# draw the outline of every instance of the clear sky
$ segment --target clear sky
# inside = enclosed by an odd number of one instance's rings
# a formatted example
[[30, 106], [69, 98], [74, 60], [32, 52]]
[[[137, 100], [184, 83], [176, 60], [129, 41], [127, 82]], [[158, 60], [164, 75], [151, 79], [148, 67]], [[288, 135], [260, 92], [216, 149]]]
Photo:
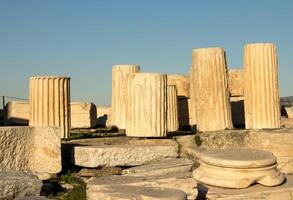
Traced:
[[28, 77], [38, 75], [65, 75], [71, 77], [71, 101], [89, 101], [101, 105], [110, 105], [111, 99], [111, 69], [113, 64], [140, 64], [143, 72], [162, 72], [170, 74], [177, 73], [186, 74], [191, 64], [191, 49], [218, 46], [226, 49], [229, 69], [242, 67], [243, 46], [248, 43], [257, 42], [272, 42], [278, 45], [280, 96], [293, 95], [293, 0], [287, 0], [201, 0], [86, 0], [0, 0], [0, 95], [28, 98]]

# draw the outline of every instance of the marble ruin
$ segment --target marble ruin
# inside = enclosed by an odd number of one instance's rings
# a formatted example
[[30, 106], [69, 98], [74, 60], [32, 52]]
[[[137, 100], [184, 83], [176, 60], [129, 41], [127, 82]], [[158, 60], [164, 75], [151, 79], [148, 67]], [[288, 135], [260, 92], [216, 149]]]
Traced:
[[173, 132], [178, 130], [179, 129], [178, 112], [177, 95], [177, 89], [176, 85], [168, 85], [167, 88], [167, 128], [168, 132]]
[[167, 77], [165, 74], [149, 73], [136, 73], [128, 77], [127, 106], [126, 136], [137, 137], [165, 137], [167, 133]]
[[71, 119], [71, 128], [92, 128], [96, 126], [97, 122], [97, 110], [96, 106], [92, 103], [82, 102], [72, 102], [70, 103]]
[[56, 126], [61, 127], [61, 138], [69, 138], [70, 122], [70, 77], [40, 76], [38, 77], [31, 77], [30, 80], [29, 103], [30, 101], [29, 126]]
[[244, 87], [245, 121], [246, 129], [278, 128], [280, 128], [280, 104], [278, 84], [278, 73], [277, 52], [276, 45], [269, 43], [260, 43], [258, 44], [249, 44], [244, 47]]
[[276, 158], [272, 153], [264, 151], [249, 149], [231, 149], [227, 148], [222, 150], [215, 150], [205, 151], [199, 154], [200, 165], [201, 166], [194, 171], [194, 176], [197, 180], [206, 184], [216, 186], [228, 188], [244, 188], [248, 187], [254, 183], [259, 183], [266, 186], [274, 186], [279, 185], [284, 182], [285, 178], [282, 173], [277, 170], [277, 162]]
[[126, 127], [126, 119], [127, 105], [128, 105], [126, 93], [127, 93], [127, 84], [126, 86], [127, 75], [137, 73], [141, 70], [139, 65], [114, 65], [112, 68], [112, 125], [116, 126], [120, 129], [125, 129]]
[[214, 131], [218, 130], [231, 129], [232, 127], [231, 108], [229, 98], [228, 82], [228, 78], [226, 62], [225, 53], [224, 49], [220, 48], [206, 48], [204, 49], [194, 49], [192, 52], [192, 76], [193, 78], [190, 83], [190, 87], [194, 88], [193, 89], [192, 96], [195, 106], [194, 110], [196, 113], [196, 124], [197, 130], [202, 131]]
[[[10, 199], [17, 198], [48, 199], [39, 194], [50, 196], [55, 189], [58, 193], [80, 191], [81, 199], [95, 200], [100, 199], [166, 199], [190, 200], [213, 199], [217, 200], [228, 199], [292, 199], [293, 187], [293, 142], [293, 110], [289, 100], [283, 100], [280, 106], [278, 83], [278, 69], [276, 45], [270, 43], [258, 44], [249, 44], [244, 47], [244, 69], [227, 69], [226, 53], [223, 48], [205, 48], [192, 50], [192, 64], [187, 75], [141, 72], [139, 65], [112, 65], [112, 93], [111, 106], [97, 106], [93, 103], [81, 102], [70, 102], [70, 78], [66, 77], [45, 76], [31, 77], [29, 83], [29, 102], [8, 102], [4, 110], [4, 127], [0, 127], [0, 199]], [[74, 179], [79, 183], [67, 183], [62, 176]], [[50, 181], [58, 181], [58, 189]]]

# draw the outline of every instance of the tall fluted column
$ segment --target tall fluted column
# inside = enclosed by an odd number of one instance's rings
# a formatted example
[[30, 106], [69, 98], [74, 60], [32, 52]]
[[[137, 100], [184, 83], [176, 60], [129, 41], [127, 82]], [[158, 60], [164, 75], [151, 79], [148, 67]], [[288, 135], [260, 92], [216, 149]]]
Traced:
[[126, 133], [127, 136], [142, 137], [162, 137], [166, 136], [167, 130], [167, 77], [165, 74], [149, 73], [137, 73], [128, 76], [128, 85], [127, 110]]
[[71, 78], [67, 77], [42, 76], [38, 77], [30, 77], [30, 109], [29, 126], [57, 126], [61, 127], [61, 138], [69, 138], [70, 120], [70, 79]]
[[220, 48], [206, 48], [202, 49], [194, 49], [192, 52], [192, 69], [193, 77], [191, 80], [192, 93], [194, 96], [193, 101], [194, 101], [196, 116], [197, 130], [202, 131], [212, 131], [228, 129], [232, 129], [231, 108], [229, 99], [228, 78], [227, 69], [224, 49]]
[[244, 94], [245, 116], [245, 124], [247, 129], [277, 128], [281, 127], [280, 126], [280, 111], [278, 81], [278, 71], [277, 54], [276, 45], [269, 43], [261, 43], [257, 44], [249, 44], [244, 47]]
[[140, 66], [138, 65], [113, 65], [112, 70], [112, 111], [111, 115], [112, 121], [112, 125], [116, 126], [120, 129], [125, 129], [126, 125], [126, 108], [127, 104], [126, 99], [126, 79], [128, 74], [131, 74], [136, 73], [140, 71]]
[[178, 111], [177, 96], [177, 89], [176, 85], [168, 85], [167, 88], [167, 128], [168, 132], [170, 132], [177, 131], [179, 128]]
[[191, 66], [189, 71], [190, 87], [190, 98], [188, 102], [188, 106], [189, 118], [189, 123], [192, 129], [193, 130], [194, 130], [197, 123], [196, 122], [196, 114], [195, 105], [196, 103], [194, 89], [195, 85], [194, 83], [194, 79], [196, 79], [196, 77], [193, 71], [193, 67]]

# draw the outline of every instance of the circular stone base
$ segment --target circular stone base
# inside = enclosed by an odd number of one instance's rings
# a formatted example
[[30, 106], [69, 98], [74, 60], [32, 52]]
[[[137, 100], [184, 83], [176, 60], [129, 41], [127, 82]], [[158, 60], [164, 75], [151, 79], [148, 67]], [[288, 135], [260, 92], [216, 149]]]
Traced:
[[284, 182], [285, 177], [276, 168], [276, 159], [273, 154], [269, 152], [261, 151], [250, 149], [222, 149], [224, 150], [205, 151], [201, 153], [199, 157], [200, 161], [200, 167], [193, 172], [193, 176], [200, 182], [210, 185], [229, 188], [245, 188], [249, 186], [254, 183], [259, 183], [266, 186], [272, 186], [279, 185]]

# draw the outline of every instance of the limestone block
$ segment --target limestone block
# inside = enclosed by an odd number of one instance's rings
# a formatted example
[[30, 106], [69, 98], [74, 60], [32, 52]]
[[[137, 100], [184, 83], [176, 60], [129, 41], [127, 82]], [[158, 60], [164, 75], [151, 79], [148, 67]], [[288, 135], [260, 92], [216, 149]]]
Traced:
[[291, 129], [280, 129], [278, 130], [259, 130], [251, 131], [247, 137], [245, 138], [245, 142], [247, 146], [248, 147], [261, 150], [270, 151], [276, 156], [278, 164], [278, 170], [279, 170], [283, 173], [288, 173], [292, 174], [293, 172], [293, 130]]
[[189, 98], [190, 96], [190, 83], [189, 76], [185, 75], [167, 75], [167, 84], [170, 85], [176, 85], [177, 89], [177, 94], [179, 98]]
[[182, 173], [191, 171], [193, 163], [194, 162], [190, 160], [185, 158], [173, 158], [175, 159], [170, 159], [161, 161], [153, 162], [145, 165], [134, 167], [129, 168], [122, 171], [122, 174], [128, 176], [160, 176], [164, 175]]
[[281, 126], [282, 128], [293, 129], [293, 118], [282, 118], [281, 121]]
[[41, 192], [42, 185], [42, 181], [40, 180], [35, 176], [29, 173], [25, 172], [12, 172], [14, 171], [6, 172], [0, 171], [0, 199], [10, 200], [15, 199], [20, 199], [23, 197], [28, 197], [39, 196]]
[[244, 188], [248, 187], [254, 183], [258, 183], [267, 186], [274, 186], [279, 185], [283, 183], [285, 179], [282, 173], [276, 169], [277, 165], [276, 158], [272, 153], [264, 151], [258, 150], [241, 148], [239, 149], [232, 149], [228, 149], [212, 150], [204, 151], [199, 154], [200, 167], [195, 170], [193, 174], [196, 179], [200, 182], [210, 185], [214, 186], [230, 188]]
[[288, 118], [293, 118], [293, 107], [285, 107], [285, 109], [288, 115]]
[[29, 103], [24, 101], [11, 101], [13, 102], [8, 102], [5, 107], [5, 118], [6, 124], [17, 125], [28, 125], [29, 123]]
[[249, 44], [244, 47], [244, 90], [245, 102], [244, 100], [245, 108], [245, 121], [246, 129], [278, 128], [280, 128], [280, 104], [278, 82], [278, 71], [277, 54], [276, 45], [269, 43], [265, 43], [263, 44], [259, 43], [257, 44]]
[[202, 131], [214, 131], [219, 130], [230, 129], [233, 127], [232, 124], [231, 109], [229, 97], [228, 80], [227, 68], [226, 63], [225, 53], [224, 49], [220, 48], [207, 48], [203, 49], [194, 49], [192, 52], [192, 73], [193, 73], [190, 85], [192, 89], [193, 97], [190, 98], [194, 101], [196, 116], [196, 122], [197, 130]]
[[50, 175], [56, 174], [60, 172], [62, 167], [61, 162], [61, 149], [60, 128], [46, 127], [1, 127], [0, 130], [0, 171], [30, 171], [37, 175], [42, 179], [47, 179], [51, 177]]
[[177, 90], [176, 85], [168, 85], [167, 88], [167, 128], [168, 132], [171, 132], [176, 131], [179, 129], [178, 112], [177, 94]]
[[128, 98], [126, 129], [126, 135], [134, 137], [165, 137], [167, 133], [167, 77], [165, 74], [151, 73], [136, 73], [128, 76]]
[[61, 127], [61, 138], [69, 138], [70, 122], [70, 77], [40, 76], [38, 77], [30, 77], [30, 117], [29, 126], [56, 126]]
[[112, 125], [116, 126], [120, 129], [125, 129], [126, 127], [126, 110], [128, 105], [127, 98], [127, 80], [126, 82], [128, 74], [132, 74], [140, 72], [140, 66], [138, 65], [113, 65], [112, 70]]
[[91, 128], [95, 126], [96, 125], [97, 117], [97, 110], [95, 104], [91, 103], [83, 102], [72, 102], [70, 103], [71, 111], [71, 128]]
[[106, 191], [110, 188], [114, 188], [117, 186], [136, 186], [155, 187], [159, 187], [174, 189], [178, 189], [184, 191], [187, 195], [189, 199], [196, 199], [197, 195], [197, 184], [194, 178], [191, 177], [191, 173], [183, 173], [179, 174], [176, 174], [161, 176], [135, 177], [131, 176], [114, 176], [102, 178], [91, 178], [87, 185], [87, 194], [92, 193], [92, 196], [100, 194], [101, 191]]
[[97, 124], [98, 126], [102, 126], [107, 127], [112, 125], [111, 118], [111, 107], [99, 107], [101, 106], [97, 107]]
[[148, 200], [186, 200], [187, 197], [185, 192], [182, 191], [177, 189], [161, 188], [156, 187], [134, 186], [118, 185], [114, 185], [109, 187], [104, 187], [103, 189], [91, 190], [87, 190], [87, 199], [90, 200], [97, 200], [101, 199], [106, 200], [127, 200], [131, 199]]
[[176, 158], [178, 155], [177, 150], [177, 146], [173, 145], [151, 145], [129, 144], [125, 145], [103, 145], [81, 146], [73, 146], [72, 153], [72, 160], [73, 164], [84, 167], [114, 166], [136, 166], [145, 164], [150, 162], [157, 161], [170, 158]]
[[244, 85], [243, 80], [243, 70], [237, 69], [230, 69], [228, 72], [229, 81], [228, 82], [229, 86], [230, 96], [235, 97], [239, 97], [243, 96], [244, 91], [243, 86]]
[[198, 186], [199, 190], [199, 193], [208, 193], [201, 199], [218, 200], [270, 200], [281, 199], [292, 200], [293, 186], [293, 177], [292, 175], [288, 175], [287, 177], [286, 175], [286, 182], [283, 184], [279, 186], [272, 187], [268, 187], [257, 184], [253, 185], [250, 187], [241, 190], [233, 189], [222, 188], [209, 186], [202, 187]]

